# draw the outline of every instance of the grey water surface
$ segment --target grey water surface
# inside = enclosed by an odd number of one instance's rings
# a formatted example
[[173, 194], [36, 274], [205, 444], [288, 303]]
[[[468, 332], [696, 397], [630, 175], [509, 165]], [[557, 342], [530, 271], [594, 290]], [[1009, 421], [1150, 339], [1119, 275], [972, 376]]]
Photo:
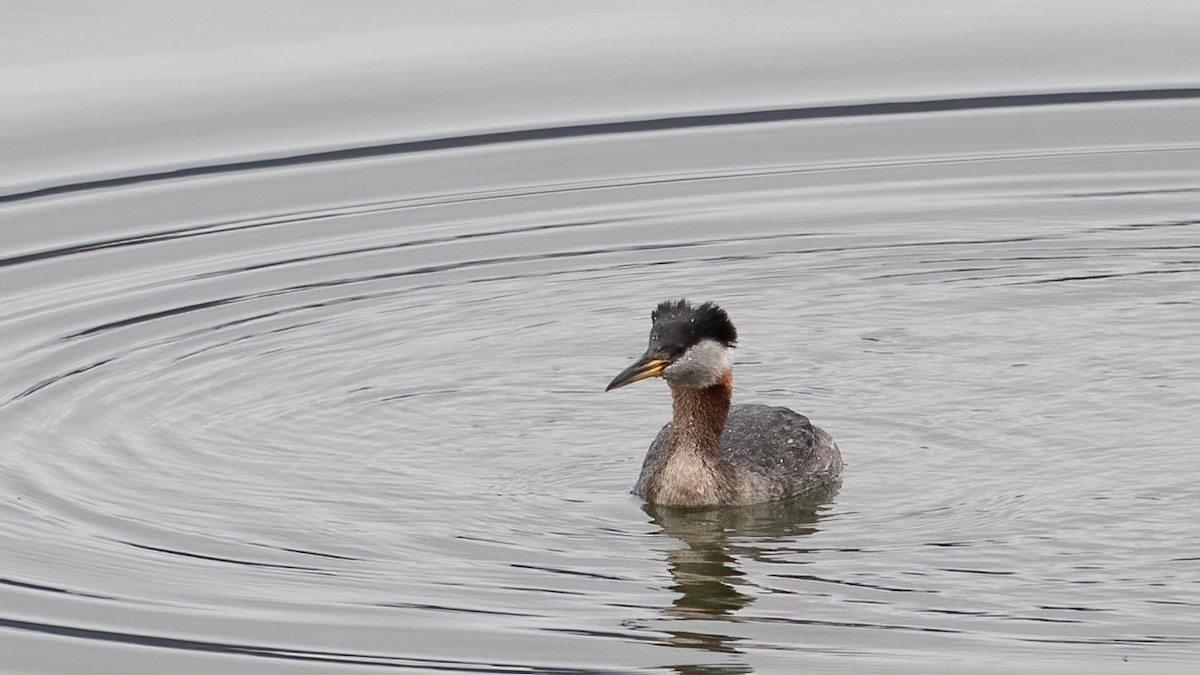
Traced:
[[[1197, 2], [490, 3], [192, 2], [12, 3], [0, 28], [0, 672], [15, 673], [487, 672], [492, 673], [998, 672], [1193, 673], [1200, 663], [1200, 51]], [[784, 504], [697, 511], [646, 508], [629, 494], [647, 445], [670, 413], [666, 386], [652, 381], [605, 395], [604, 384], [643, 349], [652, 305], [673, 296], [720, 301], [740, 327], [734, 400], [790, 405], [837, 438], [847, 463], [840, 488]]]

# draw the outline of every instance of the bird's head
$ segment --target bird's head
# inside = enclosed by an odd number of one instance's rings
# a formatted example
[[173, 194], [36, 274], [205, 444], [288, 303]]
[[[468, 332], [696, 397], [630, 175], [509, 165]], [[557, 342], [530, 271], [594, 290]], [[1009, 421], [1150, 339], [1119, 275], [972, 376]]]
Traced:
[[652, 377], [664, 377], [672, 387], [702, 389], [716, 384], [730, 372], [733, 363], [728, 350], [734, 347], [737, 339], [737, 331], [725, 311], [710, 301], [694, 307], [684, 299], [663, 301], [651, 314], [652, 323], [648, 347], [642, 357], [615, 377], [605, 390], [610, 390]]

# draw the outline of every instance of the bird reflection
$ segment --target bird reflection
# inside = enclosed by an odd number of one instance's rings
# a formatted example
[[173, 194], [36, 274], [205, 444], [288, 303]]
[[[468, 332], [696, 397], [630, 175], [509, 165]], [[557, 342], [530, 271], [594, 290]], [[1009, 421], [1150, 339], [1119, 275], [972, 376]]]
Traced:
[[[796, 538], [815, 533], [822, 513], [839, 489], [836, 483], [791, 500], [731, 508], [694, 509], [648, 504], [642, 507], [664, 533], [680, 541], [683, 545], [667, 553], [668, 570], [673, 580], [672, 590], [678, 594], [670, 606], [663, 609], [667, 618], [683, 620], [722, 620], [749, 606], [755, 597], [744, 591], [755, 585], [738, 566], [738, 558], [754, 558], [775, 548], [790, 548]], [[743, 653], [736, 645], [743, 638], [710, 632], [666, 630], [669, 645], [710, 654], [737, 655]], [[725, 663], [675, 666], [676, 672], [689, 674], [746, 673], [752, 669], [745, 663]]]

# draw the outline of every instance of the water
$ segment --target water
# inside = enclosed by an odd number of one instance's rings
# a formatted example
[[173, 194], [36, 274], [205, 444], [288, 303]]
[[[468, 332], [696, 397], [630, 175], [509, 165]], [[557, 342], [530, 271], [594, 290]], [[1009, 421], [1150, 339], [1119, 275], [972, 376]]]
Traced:
[[[122, 2], [107, 16], [22, 5], [0, 32], [0, 359], [0, 663], [7, 672], [314, 672], [400, 670], [471, 672], [991, 672], [1190, 672], [1200, 656], [1200, 462], [1196, 453], [1200, 360], [1200, 102], [1191, 4], [919, 5], [760, 6], [753, 16], [722, 8], [457, 4], [412, 10], [370, 3], [356, 14], [321, 5], [235, 7], [219, 17], [180, 5]], [[674, 295], [721, 301], [740, 328], [735, 400], [789, 404], [837, 437], [848, 465], [840, 489], [793, 504], [698, 512], [647, 509], [628, 494], [646, 447], [670, 412], [666, 388], [653, 381], [604, 395], [603, 386], [643, 348], [651, 306]]]

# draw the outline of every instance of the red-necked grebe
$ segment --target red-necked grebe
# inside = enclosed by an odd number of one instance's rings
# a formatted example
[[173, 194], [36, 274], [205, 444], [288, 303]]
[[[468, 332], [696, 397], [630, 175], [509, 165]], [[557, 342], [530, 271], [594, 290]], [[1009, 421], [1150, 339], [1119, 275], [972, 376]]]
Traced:
[[782, 499], [829, 483], [838, 477], [842, 466], [840, 451], [828, 433], [813, 425], [806, 417], [786, 408], [752, 404], [732, 405], [732, 360], [730, 352], [737, 340], [737, 331], [724, 310], [709, 301], [696, 307], [684, 300], [662, 302], [652, 313], [649, 346], [641, 358], [614, 378], [606, 391], [652, 377], [664, 377], [671, 389], [673, 402], [673, 421], [662, 428], [649, 449], [633, 492], [651, 503], [675, 506], [701, 506], [750, 504]]

